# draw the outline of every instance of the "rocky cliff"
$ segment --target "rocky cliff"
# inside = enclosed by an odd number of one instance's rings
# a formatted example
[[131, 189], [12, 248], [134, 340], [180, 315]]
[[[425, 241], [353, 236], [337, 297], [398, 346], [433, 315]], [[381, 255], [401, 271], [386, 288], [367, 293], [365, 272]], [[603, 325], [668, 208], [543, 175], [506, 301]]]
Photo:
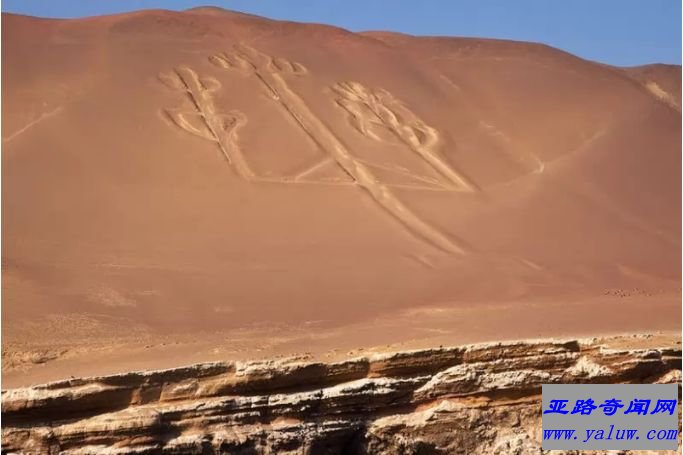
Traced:
[[484, 344], [371, 355], [330, 363], [301, 359], [249, 362], [214, 362], [173, 369], [60, 381], [33, 387], [2, 391], [2, 453], [97, 454], [171, 454], [342, 453], [431, 454], [517, 454], [540, 453], [541, 383], [668, 383], [680, 381], [681, 357], [680, 342], [659, 343], [649, 335], [603, 339], [546, 340]]

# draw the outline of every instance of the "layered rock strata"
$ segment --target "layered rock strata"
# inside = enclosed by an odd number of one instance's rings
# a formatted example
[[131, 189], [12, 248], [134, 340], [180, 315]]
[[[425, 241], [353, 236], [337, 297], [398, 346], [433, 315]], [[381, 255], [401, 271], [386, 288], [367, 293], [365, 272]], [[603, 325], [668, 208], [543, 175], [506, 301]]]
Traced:
[[681, 381], [681, 346], [653, 347], [646, 336], [603, 339], [547, 340], [498, 343], [376, 354], [330, 363], [297, 359], [245, 362], [213, 362], [172, 369], [68, 380], [2, 392], [2, 452], [32, 454], [260, 454], [275, 453], [306, 454], [540, 454], [541, 385], [545, 383], [669, 383]]

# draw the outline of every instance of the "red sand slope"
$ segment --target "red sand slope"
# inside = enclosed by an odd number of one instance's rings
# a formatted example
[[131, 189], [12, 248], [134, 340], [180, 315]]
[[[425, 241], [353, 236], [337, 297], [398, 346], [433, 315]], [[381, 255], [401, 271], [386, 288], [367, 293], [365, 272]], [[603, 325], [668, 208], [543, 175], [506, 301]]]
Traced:
[[[430, 314], [423, 327], [466, 338], [533, 335], [549, 327], [567, 332], [678, 328], [680, 324], [681, 144], [680, 67], [616, 68], [584, 60], [544, 45], [480, 39], [423, 38], [380, 32], [356, 34], [332, 27], [281, 22], [213, 9], [199, 9], [185, 12], [151, 11], [76, 20], [49, 20], [2, 14], [3, 350], [18, 355], [17, 365], [33, 367], [34, 353], [65, 343], [51, 358], [82, 353], [97, 341], [182, 336], [200, 339], [210, 332], [268, 329], [275, 338], [291, 331], [348, 336], [356, 324], [406, 315]], [[411, 316], [397, 331], [377, 329], [371, 341], [381, 343], [422, 336], [409, 331], [418, 316]], [[563, 316], [557, 321], [542, 309], [560, 303]], [[434, 311], [457, 316], [434, 318]]]

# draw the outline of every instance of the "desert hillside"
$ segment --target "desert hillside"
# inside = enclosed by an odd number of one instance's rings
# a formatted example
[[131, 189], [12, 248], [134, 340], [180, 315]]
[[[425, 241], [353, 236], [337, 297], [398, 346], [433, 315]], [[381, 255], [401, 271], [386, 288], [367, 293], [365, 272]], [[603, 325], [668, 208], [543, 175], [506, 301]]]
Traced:
[[614, 68], [538, 44], [479, 39], [417, 37], [385, 32], [353, 33], [330, 26], [282, 22], [210, 8], [182, 12], [150, 11], [73, 20], [50, 20], [7, 14], [2, 15], [2, 269], [3, 377], [9, 387], [78, 374], [102, 374], [148, 366], [171, 367], [187, 362], [411, 343], [425, 345], [530, 337], [680, 329], [681, 223], [681, 67]]

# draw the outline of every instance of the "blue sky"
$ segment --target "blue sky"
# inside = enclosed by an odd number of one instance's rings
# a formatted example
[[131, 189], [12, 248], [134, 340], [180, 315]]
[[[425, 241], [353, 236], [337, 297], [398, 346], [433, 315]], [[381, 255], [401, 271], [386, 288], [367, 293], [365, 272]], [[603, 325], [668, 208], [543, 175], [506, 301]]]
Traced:
[[49, 17], [78, 17], [121, 12], [140, 9], [159, 8], [179, 10], [208, 4], [278, 19], [333, 24], [353, 31], [370, 30], [390, 30], [419, 35], [472, 36], [542, 42], [568, 51], [584, 58], [624, 66], [658, 62], [681, 64], [681, 0], [425, 0], [421, 1], [395, 0], [226, 0], [222, 1], [198, 0], [3, 0], [2, 11]]

